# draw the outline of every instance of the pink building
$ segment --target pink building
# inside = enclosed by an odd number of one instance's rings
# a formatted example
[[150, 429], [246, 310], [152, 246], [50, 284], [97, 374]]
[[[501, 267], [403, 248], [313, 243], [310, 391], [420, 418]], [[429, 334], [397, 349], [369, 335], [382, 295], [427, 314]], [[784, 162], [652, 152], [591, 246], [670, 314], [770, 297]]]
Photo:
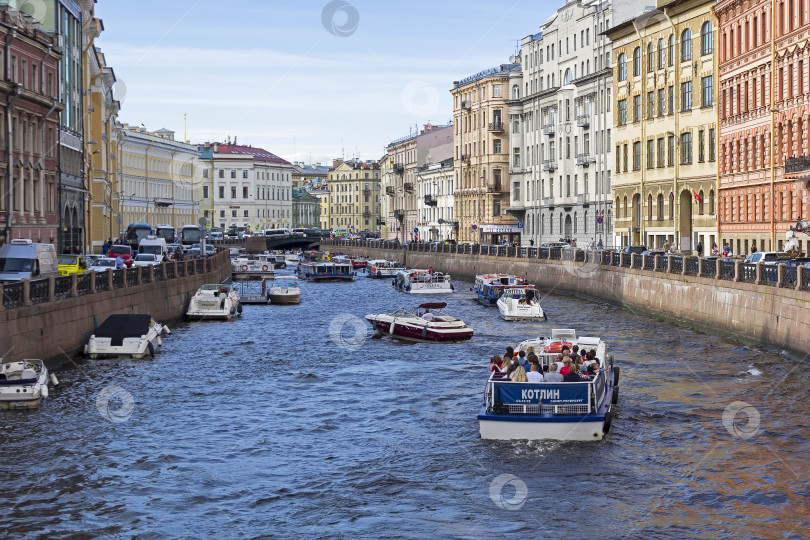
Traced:
[[[799, 217], [810, 218], [810, 166], [808, 132], [810, 112], [810, 0], [720, 0], [714, 8], [719, 22], [719, 171], [718, 226], [721, 242], [729, 241], [735, 254], [749, 253], [753, 242], [759, 250], [780, 250], [785, 241], [785, 232]], [[801, 238], [803, 249], [810, 248], [810, 238]]]

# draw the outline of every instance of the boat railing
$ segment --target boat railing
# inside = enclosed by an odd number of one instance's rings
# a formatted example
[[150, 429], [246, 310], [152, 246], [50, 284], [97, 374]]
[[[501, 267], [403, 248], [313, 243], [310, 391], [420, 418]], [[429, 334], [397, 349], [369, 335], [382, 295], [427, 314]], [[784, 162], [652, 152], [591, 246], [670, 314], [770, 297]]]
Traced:
[[487, 412], [500, 415], [509, 414], [550, 416], [567, 415], [585, 415], [595, 411], [594, 403], [600, 403], [595, 400], [594, 381], [551, 383], [539, 383], [517, 382], [498, 380], [491, 377], [488, 383], [486, 394], [486, 408]]

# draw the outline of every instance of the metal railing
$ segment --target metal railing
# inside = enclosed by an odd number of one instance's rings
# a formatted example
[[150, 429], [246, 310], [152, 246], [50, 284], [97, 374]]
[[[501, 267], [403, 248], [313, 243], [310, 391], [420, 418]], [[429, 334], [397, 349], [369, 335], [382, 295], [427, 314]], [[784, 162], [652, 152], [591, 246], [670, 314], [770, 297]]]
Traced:
[[54, 295], [55, 299], [62, 299], [71, 296], [73, 277], [69, 275], [55, 278]]
[[672, 273], [681, 274], [683, 271], [683, 257], [675, 255], [669, 255], [670, 263], [670, 272]]
[[5, 309], [15, 308], [21, 306], [23, 303], [23, 283], [11, 283], [3, 286], [3, 305]]
[[668, 268], [668, 257], [657, 255], [657, 261], [655, 265], [655, 271], [660, 272], [667, 272]]
[[779, 266], [775, 265], [768, 265], [760, 264], [760, 280], [759, 284], [767, 285], [772, 286], [776, 286], [778, 282], [779, 272]]
[[692, 276], [698, 276], [699, 272], [699, 258], [695, 257], [686, 257], [684, 274]]
[[797, 284], [798, 271], [798, 267], [784, 267], [782, 273], [782, 278], [780, 283], [780, 287], [785, 288], [795, 289]]
[[747, 263], [749, 264], [740, 264], [740, 281], [747, 283], [756, 283], [757, 279], [756, 264]]
[[719, 275], [722, 280], [735, 280], [735, 262], [733, 261], [719, 260], [718, 262], [720, 266], [720, 271]]
[[32, 304], [37, 304], [46, 302], [49, 300], [50, 292], [50, 285], [48, 279], [40, 279], [42, 280], [31, 281], [30, 283], [29, 298]]
[[700, 273], [701, 277], [715, 277], [717, 270], [717, 261], [713, 260], [705, 259], [703, 262], [703, 266], [701, 274]]

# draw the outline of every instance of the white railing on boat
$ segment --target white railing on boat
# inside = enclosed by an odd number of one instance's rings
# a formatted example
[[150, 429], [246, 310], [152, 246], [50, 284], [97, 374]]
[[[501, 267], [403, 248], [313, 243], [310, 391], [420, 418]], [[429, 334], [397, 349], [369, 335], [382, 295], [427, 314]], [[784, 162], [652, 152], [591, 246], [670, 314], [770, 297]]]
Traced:
[[485, 398], [486, 410], [493, 411], [497, 400], [495, 395], [498, 385], [512, 385], [524, 394], [549, 396], [555, 390], [564, 392], [576, 386], [587, 386], [587, 403], [566, 404], [562, 403], [556, 404], [534, 403], [530, 404], [512, 403], [502, 403], [501, 413], [548, 416], [567, 415], [584, 415], [595, 412], [597, 408], [605, 397], [607, 386], [607, 370], [603, 369], [591, 381], [573, 382], [543, 382], [537, 383], [515, 382], [490, 378], [487, 385]]

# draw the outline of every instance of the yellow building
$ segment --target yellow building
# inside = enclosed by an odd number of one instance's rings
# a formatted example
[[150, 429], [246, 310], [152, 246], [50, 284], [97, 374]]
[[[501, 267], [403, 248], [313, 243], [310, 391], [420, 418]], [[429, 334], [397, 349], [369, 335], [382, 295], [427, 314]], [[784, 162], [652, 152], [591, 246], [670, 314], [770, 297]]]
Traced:
[[378, 162], [372, 161], [367, 162], [335, 160], [333, 165], [328, 174], [329, 206], [328, 213], [326, 217], [328, 226], [336, 232], [340, 231], [348, 233], [374, 232], [379, 230], [380, 210], [380, 167]]
[[510, 150], [510, 118], [509, 114], [510, 86], [510, 73], [520, 71], [520, 63], [500, 65], [454, 83], [451, 91], [453, 99], [455, 217], [459, 221], [458, 242], [496, 243], [519, 240], [521, 231], [516, 218], [504, 212], [509, 205], [510, 168], [519, 171], [524, 167], [519, 147]]
[[607, 36], [613, 41], [614, 129], [615, 155], [613, 189], [616, 244], [621, 245], [644, 244], [650, 247], [662, 247], [667, 241], [683, 252], [691, 252], [700, 244], [705, 255], [717, 238], [715, 204], [717, 176], [717, 121], [716, 19], [712, 11], [713, 0], [658, 0], [656, 8], [608, 29]]

